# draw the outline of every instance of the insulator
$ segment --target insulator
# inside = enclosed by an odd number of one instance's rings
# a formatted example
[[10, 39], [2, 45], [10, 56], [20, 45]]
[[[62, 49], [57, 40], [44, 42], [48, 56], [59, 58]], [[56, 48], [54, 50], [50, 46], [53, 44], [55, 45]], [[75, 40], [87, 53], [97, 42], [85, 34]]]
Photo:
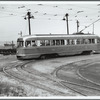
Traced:
[[42, 4], [37, 4], [40, 5], [44, 5]]
[[37, 11], [33, 13], [38, 13], [38, 11]]
[[25, 17], [24, 19], [26, 20], [28, 18]]
[[30, 17], [34, 19], [34, 16]]
[[1, 8], [4, 9], [4, 7]]
[[64, 17], [62, 20], [66, 20]]
[[45, 15], [46, 15], [46, 13], [42, 14]]
[[68, 16], [68, 13], [66, 13], [65, 16]]
[[57, 14], [53, 15], [56, 16], [57, 16]]

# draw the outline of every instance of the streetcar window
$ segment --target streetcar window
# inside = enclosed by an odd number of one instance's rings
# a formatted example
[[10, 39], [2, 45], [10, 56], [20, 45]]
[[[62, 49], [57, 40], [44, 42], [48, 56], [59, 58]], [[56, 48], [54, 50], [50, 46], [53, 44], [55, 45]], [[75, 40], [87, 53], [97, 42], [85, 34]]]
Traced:
[[26, 41], [26, 47], [30, 47], [31, 45], [31, 41]]
[[100, 43], [100, 39], [97, 39], [97, 43]]
[[90, 45], [92, 42], [92, 40], [90, 38], [89, 41]]
[[85, 39], [79, 39], [79, 44], [85, 44]]
[[51, 40], [51, 45], [55, 45], [55, 40]]
[[77, 41], [77, 44], [80, 44], [80, 39], [77, 39], [76, 43]]
[[56, 45], [60, 45], [60, 40], [56, 40]]
[[17, 41], [17, 47], [23, 47], [23, 41]]
[[67, 43], [67, 45], [70, 45], [70, 40], [68, 38]]
[[95, 43], [95, 39], [88, 39], [88, 43], [91, 44], [91, 43]]
[[41, 46], [45, 46], [45, 40], [41, 40], [40, 42]]
[[75, 44], [74, 40], [70, 40], [70, 44], [73, 45]]
[[61, 40], [61, 45], [64, 45], [64, 40]]
[[50, 46], [50, 40], [45, 40], [45, 44], [46, 46]]
[[37, 46], [36, 43], [36, 41], [32, 41], [31, 44], [33, 46]]
[[95, 41], [96, 40], [92, 39], [92, 43], [95, 43]]
[[89, 39], [85, 39], [85, 44], [89, 44]]
[[85, 44], [85, 39], [82, 39], [81, 42], [81, 44]]
[[40, 40], [37, 40], [36, 42], [37, 46], [41, 46]]
[[87, 41], [89, 40], [82, 39], [78, 39], [76, 40], [77, 44], [87, 44]]
[[70, 40], [70, 46], [72, 44], [72, 40]]
[[82, 39], [80, 39], [80, 44], [82, 44]]

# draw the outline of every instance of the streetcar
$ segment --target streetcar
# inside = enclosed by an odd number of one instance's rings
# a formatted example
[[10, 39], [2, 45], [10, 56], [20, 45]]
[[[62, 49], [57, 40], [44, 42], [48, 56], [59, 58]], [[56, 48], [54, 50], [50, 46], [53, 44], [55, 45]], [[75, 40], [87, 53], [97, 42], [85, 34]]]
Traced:
[[71, 55], [82, 54], [89, 54], [93, 51], [95, 51], [99, 49], [100, 45], [100, 39], [97, 35], [89, 34], [69, 34], [71, 35], [63, 34], [38, 34], [36, 35], [30, 35], [19, 37], [17, 40], [17, 48], [16, 57], [19, 59], [28, 59], [39, 58], [44, 59], [48, 56], [52, 56], [50, 55], [57, 56]]

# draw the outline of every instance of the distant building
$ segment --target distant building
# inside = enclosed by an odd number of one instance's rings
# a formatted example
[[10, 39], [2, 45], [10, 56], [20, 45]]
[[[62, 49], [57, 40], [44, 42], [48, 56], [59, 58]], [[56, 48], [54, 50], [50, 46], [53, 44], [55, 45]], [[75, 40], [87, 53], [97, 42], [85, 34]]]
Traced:
[[3, 45], [6, 46], [10, 46], [14, 47], [16, 45], [14, 44], [10, 44], [7, 43]]
[[5, 43], [4, 46], [5, 49], [12, 49], [16, 48], [16, 47], [14, 43]]

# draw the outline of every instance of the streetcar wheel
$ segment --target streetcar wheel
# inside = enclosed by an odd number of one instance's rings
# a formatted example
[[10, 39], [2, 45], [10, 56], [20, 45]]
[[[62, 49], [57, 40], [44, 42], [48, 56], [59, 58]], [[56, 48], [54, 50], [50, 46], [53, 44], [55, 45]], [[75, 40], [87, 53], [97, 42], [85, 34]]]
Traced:
[[90, 55], [92, 51], [84, 51], [83, 50], [82, 55]]
[[56, 54], [55, 53], [55, 57], [58, 57], [60, 55]]
[[41, 55], [40, 58], [42, 59], [46, 59], [46, 55]]

